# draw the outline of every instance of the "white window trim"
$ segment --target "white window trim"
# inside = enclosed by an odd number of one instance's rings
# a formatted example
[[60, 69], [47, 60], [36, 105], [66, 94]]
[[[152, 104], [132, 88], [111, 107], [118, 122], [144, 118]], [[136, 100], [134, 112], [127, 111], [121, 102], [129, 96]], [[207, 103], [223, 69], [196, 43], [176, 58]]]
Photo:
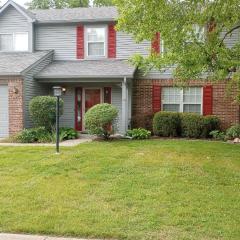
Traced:
[[[96, 25], [88, 25], [84, 27], [84, 40], [85, 58], [92, 59], [96, 59], [107, 58], [107, 46], [108, 44], [107, 25], [100, 25], [102, 26]], [[90, 56], [88, 54], [89, 47], [88, 43], [102, 43], [102, 41], [88, 41], [88, 37], [87, 30], [90, 28], [101, 28], [105, 30], [105, 34], [104, 49], [104, 55], [100, 55]]]
[[[190, 104], [195, 105], [199, 103], [185, 102], [183, 100], [184, 93], [184, 89], [182, 87], [180, 90], [180, 101], [179, 103], [173, 102], [169, 102], [171, 101], [167, 102], [167, 103], [162, 100], [161, 101], [161, 109], [163, 109], [163, 105], [166, 104], [173, 104], [180, 105], [179, 110], [180, 113], [183, 113], [183, 110], [184, 104], [192, 105]], [[202, 98], [201, 105], [201, 113], [199, 114], [203, 115], [203, 87], [199, 86], [195, 86], [193, 87], [200, 88], [201, 88], [201, 94]], [[172, 87], [170, 86], [165, 86], [168, 87]], [[162, 97], [161, 95], [161, 99], [163, 99]]]
[[[0, 52], [28, 52], [29, 50], [29, 32], [20, 32], [6, 33], [7, 32], [1, 33], [0, 31], [0, 35], [11, 35], [12, 37], [12, 44], [11, 49], [13, 50], [8, 51], [4, 51], [0, 50]], [[17, 33], [18, 34], [27, 34], [28, 44], [28, 49], [24, 51], [17, 51], [14, 49], [15, 47], [14, 45]]]

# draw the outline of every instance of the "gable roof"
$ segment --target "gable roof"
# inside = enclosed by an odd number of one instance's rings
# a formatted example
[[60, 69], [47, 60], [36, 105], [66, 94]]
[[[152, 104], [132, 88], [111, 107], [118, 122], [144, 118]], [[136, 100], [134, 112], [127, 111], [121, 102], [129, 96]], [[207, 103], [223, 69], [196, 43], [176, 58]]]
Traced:
[[11, 0], [7, 1], [0, 9], [0, 15], [10, 6], [14, 7], [17, 11], [28, 19], [28, 21], [33, 22], [36, 20], [34, 14], [28, 10]]
[[99, 79], [103, 78], [104, 79], [109, 79], [122, 78], [126, 77], [129, 78], [133, 78], [136, 70], [136, 67], [132, 65], [125, 60], [109, 59], [103, 60], [91, 60], [69, 61], [55, 61], [50, 64], [36, 75], [35, 78], [40, 79], [78, 79], [82, 78], [87, 79], [95, 78]]
[[0, 76], [9, 76], [11, 75], [16, 76], [24, 74], [25, 72], [29, 70], [39, 61], [40, 61], [51, 54], [53, 54], [53, 51], [40, 51], [32, 53], [26, 52], [19, 53], [21, 52], [15, 53], [0, 53]]
[[115, 7], [92, 7], [88, 8], [82, 8], [62, 9], [58, 9], [36, 10], [32, 10], [32, 14], [33, 12], [37, 21], [42, 23], [47, 22], [90, 22], [103, 21], [101, 22], [108, 21], [113, 21], [117, 20], [118, 15], [117, 10]]

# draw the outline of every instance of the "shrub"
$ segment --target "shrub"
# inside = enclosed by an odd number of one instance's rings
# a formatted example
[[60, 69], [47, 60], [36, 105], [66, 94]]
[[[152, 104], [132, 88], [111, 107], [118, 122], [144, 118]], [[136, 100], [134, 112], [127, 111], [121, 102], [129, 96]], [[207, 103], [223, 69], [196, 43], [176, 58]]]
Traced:
[[87, 130], [92, 134], [102, 137], [107, 140], [114, 131], [112, 130], [114, 130], [112, 126], [114, 122], [114, 121], [117, 117], [118, 113], [118, 111], [116, 107], [110, 104], [105, 103], [103, 104], [98, 104], [89, 109], [85, 115], [85, 125]]
[[228, 129], [227, 128], [226, 134], [226, 138], [230, 140], [237, 138], [240, 138], [240, 124], [236, 124], [238, 125], [234, 125]]
[[66, 140], [77, 139], [78, 137], [78, 133], [75, 129], [71, 128], [69, 128], [63, 127], [65, 128], [60, 128], [60, 135], [62, 140]]
[[204, 117], [200, 115], [193, 113], [182, 113], [181, 115], [180, 113], [181, 119], [181, 135], [182, 137], [195, 138], [199, 138], [201, 137], [204, 126]]
[[137, 114], [139, 115], [134, 115], [132, 118], [131, 122], [132, 128], [143, 128], [148, 130], [152, 132], [153, 132], [153, 120], [154, 114]]
[[175, 137], [179, 135], [180, 129], [180, 117], [179, 113], [171, 112], [159, 112], [157, 113], [156, 113], [153, 119], [153, 130], [154, 134], [158, 136], [169, 137]]
[[[29, 110], [31, 118], [36, 128], [37, 127], [44, 127], [48, 130], [52, 130], [50, 129], [55, 125], [56, 115], [56, 97], [46, 96], [37, 96], [30, 101]], [[63, 100], [60, 100], [60, 115], [64, 114], [63, 113]]]
[[48, 135], [48, 131], [43, 127], [38, 127], [40, 128], [25, 129], [15, 136], [15, 140], [18, 142], [23, 143], [28, 143], [43, 142], [39, 140], [46, 138], [44, 137]]
[[203, 127], [201, 137], [206, 138], [207, 138], [211, 137], [210, 133], [215, 130], [220, 130], [220, 119], [216, 116], [212, 116], [211, 115], [203, 117]]
[[226, 136], [225, 137], [225, 133], [220, 131], [221, 130], [216, 130], [212, 131], [208, 134], [213, 137], [213, 139], [217, 140], [224, 141]]
[[128, 136], [132, 138], [133, 139], [139, 139], [137, 140], [147, 139], [151, 136], [151, 132], [147, 130], [142, 128], [137, 128], [139, 129], [135, 129], [129, 130], [127, 131], [126, 136]]

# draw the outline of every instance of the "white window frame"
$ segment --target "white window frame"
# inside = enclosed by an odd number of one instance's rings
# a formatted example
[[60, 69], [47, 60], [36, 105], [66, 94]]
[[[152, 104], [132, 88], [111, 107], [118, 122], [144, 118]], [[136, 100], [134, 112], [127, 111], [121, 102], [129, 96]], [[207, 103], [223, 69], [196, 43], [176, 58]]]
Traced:
[[[196, 105], [199, 103], [186, 102], [185, 103], [183, 99], [184, 97], [184, 88], [180, 88], [180, 99], [179, 103], [173, 102], [164, 102], [163, 97], [163, 92], [162, 90], [161, 97], [161, 109], [163, 109], [163, 105], [166, 104], [176, 104], [180, 105], [179, 108], [179, 112], [182, 113], [183, 113], [184, 107], [184, 105]], [[203, 115], [203, 87], [199, 86], [193, 86], [192, 88], [201, 88], [201, 94], [202, 98], [201, 105], [201, 110], [200, 114]], [[170, 87], [171, 89], [171, 86], [165, 86], [168, 88]], [[173, 86], [172, 88], [174, 88]], [[190, 88], [192, 87], [188, 87]]]
[[[90, 26], [85, 26], [84, 31], [85, 40], [84, 38], [85, 52], [85, 57], [91, 59], [107, 58], [107, 43], [108, 45], [107, 38], [108, 40], [107, 31], [107, 26], [105, 25], [100, 25], [102, 26], [96, 25], [88, 25]], [[89, 55], [89, 43], [102, 43], [102, 41], [88, 41], [88, 29], [90, 29], [91, 28], [99, 28], [104, 29], [105, 34], [104, 47], [104, 54], [102, 55], [93, 55], [95, 56]]]
[[[0, 35], [11, 35], [12, 37], [12, 43], [11, 50], [7, 51], [2, 51], [0, 48], [0, 52], [28, 52], [29, 50], [29, 32], [22, 32], [6, 33], [7, 32], [1, 33], [0, 31]], [[15, 50], [15, 45], [16, 35], [19, 34], [27, 34], [27, 40], [28, 38], [27, 46], [28, 44], [28, 49], [23, 51]]]

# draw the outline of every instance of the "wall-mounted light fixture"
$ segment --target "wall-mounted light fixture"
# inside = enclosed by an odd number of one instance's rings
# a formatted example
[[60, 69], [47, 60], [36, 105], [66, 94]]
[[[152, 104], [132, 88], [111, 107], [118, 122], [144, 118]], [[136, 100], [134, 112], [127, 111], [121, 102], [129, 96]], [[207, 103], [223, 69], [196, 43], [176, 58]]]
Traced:
[[18, 88], [14, 86], [13, 88], [13, 92], [14, 94], [18, 94], [19, 91]]

